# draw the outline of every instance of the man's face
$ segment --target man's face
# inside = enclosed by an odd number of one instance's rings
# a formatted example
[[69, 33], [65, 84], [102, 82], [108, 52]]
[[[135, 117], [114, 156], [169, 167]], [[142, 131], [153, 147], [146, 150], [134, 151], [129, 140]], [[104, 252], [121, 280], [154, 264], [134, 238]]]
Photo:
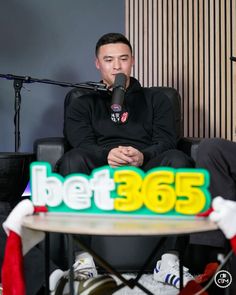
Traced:
[[127, 80], [126, 87], [128, 87], [130, 78], [131, 71], [134, 61], [134, 60], [128, 45], [121, 43], [112, 43], [104, 45], [99, 48], [98, 56], [97, 56], [95, 61], [96, 67], [101, 73], [101, 77], [103, 81], [108, 87], [113, 85], [115, 79], [115, 75], [119, 73], [123, 73], [127, 76]]

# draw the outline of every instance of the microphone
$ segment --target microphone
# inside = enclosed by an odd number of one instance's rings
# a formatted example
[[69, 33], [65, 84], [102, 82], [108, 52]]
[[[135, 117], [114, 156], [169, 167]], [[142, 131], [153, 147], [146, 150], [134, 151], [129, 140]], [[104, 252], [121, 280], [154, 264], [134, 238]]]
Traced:
[[[111, 104], [111, 120], [116, 123], [124, 123], [122, 120], [123, 115], [122, 110], [125, 92], [126, 81], [127, 79], [126, 75], [122, 73], [118, 73], [115, 77], [115, 80], [113, 86], [113, 90]], [[126, 118], [125, 122], [127, 119], [127, 111], [126, 114]]]
[[126, 75], [122, 73], [120, 73], [115, 76], [115, 80], [113, 86], [113, 92], [112, 97], [111, 108], [113, 112], [119, 112], [122, 110], [122, 106], [123, 104], [125, 91], [126, 79]]

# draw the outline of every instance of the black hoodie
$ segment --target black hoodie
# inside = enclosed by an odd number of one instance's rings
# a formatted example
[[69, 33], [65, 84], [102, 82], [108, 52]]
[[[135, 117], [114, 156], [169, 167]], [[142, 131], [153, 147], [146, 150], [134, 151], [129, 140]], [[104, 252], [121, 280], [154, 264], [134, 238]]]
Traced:
[[130, 84], [125, 94], [124, 103], [124, 107], [128, 113], [128, 121], [124, 124], [117, 124], [111, 120], [111, 94], [107, 92], [94, 92], [80, 96], [72, 101], [68, 108], [66, 118], [65, 131], [68, 141], [73, 148], [79, 147], [88, 150], [106, 159], [109, 152], [112, 148], [120, 146], [131, 146], [141, 151], [144, 155], [144, 162], [165, 151], [176, 147], [176, 139], [174, 110], [167, 96], [160, 92], [142, 88], [138, 80], [131, 77]]

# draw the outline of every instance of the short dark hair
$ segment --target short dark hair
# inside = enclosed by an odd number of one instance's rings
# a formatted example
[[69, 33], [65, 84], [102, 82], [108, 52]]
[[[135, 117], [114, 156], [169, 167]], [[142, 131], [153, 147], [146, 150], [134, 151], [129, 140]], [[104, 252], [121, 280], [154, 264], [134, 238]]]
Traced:
[[132, 47], [129, 41], [123, 34], [119, 33], [108, 33], [104, 35], [97, 41], [95, 51], [96, 57], [98, 54], [98, 52], [101, 46], [108, 44], [115, 43], [122, 43], [128, 45], [131, 51], [131, 55], [132, 53]]

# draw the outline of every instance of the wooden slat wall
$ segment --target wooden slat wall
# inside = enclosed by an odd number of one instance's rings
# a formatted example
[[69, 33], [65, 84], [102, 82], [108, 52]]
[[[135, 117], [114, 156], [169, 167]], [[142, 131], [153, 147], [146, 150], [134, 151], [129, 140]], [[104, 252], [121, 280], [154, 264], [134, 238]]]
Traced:
[[220, 137], [236, 141], [236, 63], [230, 62], [230, 56], [236, 56], [236, 0], [126, 0], [126, 35], [133, 46], [136, 60], [132, 75], [138, 78], [143, 86], [171, 86], [177, 88], [181, 95], [184, 120], [184, 135], [198, 137]]

